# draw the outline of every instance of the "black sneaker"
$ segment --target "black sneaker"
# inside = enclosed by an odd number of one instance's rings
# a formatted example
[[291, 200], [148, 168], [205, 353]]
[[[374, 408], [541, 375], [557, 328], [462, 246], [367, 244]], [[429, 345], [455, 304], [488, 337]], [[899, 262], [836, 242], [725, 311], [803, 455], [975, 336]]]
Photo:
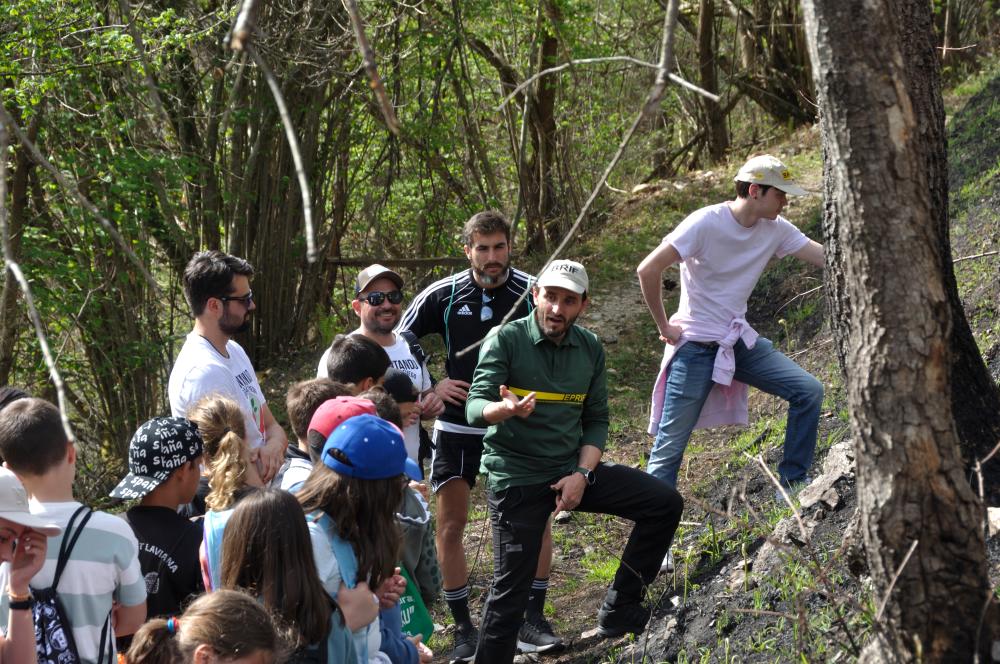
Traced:
[[633, 602], [616, 605], [610, 605], [604, 601], [598, 613], [598, 624], [597, 631], [602, 637], [609, 638], [621, 636], [627, 633], [638, 635], [643, 632], [651, 616], [651, 611], [638, 602]]
[[455, 664], [459, 662], [471, 662], [475, 656], [478, 640], [478, 630], [470, 624], [465, 626], [460, 625], [456, 630], [454, 638], [454, 648], [448, 659], [449, 664]]
[[521, 627], [518, 634], [517, 648], [520, 653], [536, 653], [557, 652], [563, 650], [565, 645], [561, 638], [555, 635], [549, 622], [542, 617], [527, 619]]

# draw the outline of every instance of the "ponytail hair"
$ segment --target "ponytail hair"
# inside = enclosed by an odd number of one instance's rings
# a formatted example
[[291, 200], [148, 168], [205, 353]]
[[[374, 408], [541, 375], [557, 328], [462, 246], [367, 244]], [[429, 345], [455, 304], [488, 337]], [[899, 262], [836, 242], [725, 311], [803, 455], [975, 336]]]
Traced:
[[196, 424], [203, 438], [206, 461], [209, 471], [209, 483], [210, 491], [205, 501], [208, 508], [215, 511], [229, 508], [234, 503], [236, 491], [247, 485], [248, 473], [248, 451], [245, 440], [246, 434], [244, 415], [239, 405], [231, 399], [218, 395], [210, 395], [197, 402], [188, 413], [188, 418]]
[[226, 661], [260, 652], [272, 654], [272, 661], [282, 661], [286, 648], [285, 638], [264, 607], [247, 594], [232, 590], [220, 590], [199, 596], [179, 618], [156, 618], [145, 623], [134, 635], [131, 646], [125, 655], [126, 664], [172, 664], [193, 662], [196, 648], [207, 645], [219, 659]]

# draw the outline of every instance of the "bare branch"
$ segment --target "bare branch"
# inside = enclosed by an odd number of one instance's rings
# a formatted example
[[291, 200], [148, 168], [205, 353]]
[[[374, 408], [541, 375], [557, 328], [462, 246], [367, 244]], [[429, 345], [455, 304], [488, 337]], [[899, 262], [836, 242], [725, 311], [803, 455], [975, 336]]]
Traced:
[[351, 20], [360, 52], [362, 56], [365, 69], [370, 79], [370, 85], [374, 92], [387, 126], [394, 135], [399, 136], [401, 128], [378, 72], [374, 52], [367, 38], [356, 0], [342, 0]]
[[789, 305], [796, 300], [818, 291], [822, 289], [822, 285], [803, 292], [796, 295], [792, 298], [779, 307], [775, 312], [776, 314], [780, 312]]
[[881, 601], [875, 617], [876, 622], [880, 621], [892, 591], [898, 579], [920, 541], [918, 539], [913, 541], [906, 554], [897, 569]]
[[17, 124], [4, 105], [0, 102], [0, 124], [6, 125], [14, 134], [29, 153], [35, 162], [50, 172], [64, 192], [68, 192], [82, 206], [95, 217], [118, 245], [128, 259], [141, 273], [157, 297], [162, 297], [161, 290], [150, 272], [131, 248], [115, 226], [103, 216], [94, 204], [81, 193], [77, 184], [52, 165], [41, 153], [37, 146], [32, 142]]
[[232, 29], [228, 37], [228, 44], [231, 49], [238, 52], [242, 52], [249, 44], [255, 30], [257, 5], [255, 0], [244, 0], [236, 19], [234, 21]]
[[[537, 274], [542, 274], [552, 261], [562, 253], [580, 227], [597, 197], [601, 192], [610, 174], [621, 159], [635, 132], [642, 121], [656, 110], [664, 95], [669, 74], [667, 70], [668, 64], [673, 62], [673, 46], [674, 32], [677, 22], [679, 0], [669, 0], [665, 17], [657, 78], [647, 97], [642, 108], [637, 114], [632, 124], [625, 133], [615, 154], [604, 170], [594, 187], [572, 226]], [[503, 318], [496, 330], [510, 320], [520, 303], [527, 297], [530, 290], [526, 289]], [[460, 357], [480, 346], [490, 335], [457, 352], [455, 357]]]
[[174, 132], [174, 125], [162, 101], [155, 81], [152, 76], [152, 68], [146, 56], [146, 50], [142, 36], [132, 17], [127, 0], [118, 0], [119, 9], [126, 24], [127, 29], [134, 43], [139, 60], [143, 70], [143, 80], [151, 101], [157, 112], [162, 116], [169, 131]]
[[784, 485], [775, 477], [760, 455], [755, 457], [744, 451], [744, 454], [747, 458], [756, 462], [762, 469], [769, 479], [777, 488], [786, 504], [792, 509], [793, 515], [799, 528], [803, 541], [808, 542], [810, 539], [801, 515], [789, 496]]
[[305, 172], [305, 168], [292, 120], [278, 83], [271, 70], [252, 44], [245, 42], [244, 46], [265, 77], [279, 112], [294, 163], [302, 200], [307, 250], [307, 261], [311, 264], [316, 262], [317, 258], [311, 207], [311, 197], [309, 185]]
[[989, 256], [1000, 255], [1000, 250], [996, 250], [968, 256], [958, 258], [953, 260], [953, 264], [961, 262], [968, 260], [976, 259]]
[[345, 258], [330, 257], [325, 259], [325, 264], [333, 266], [350, 266], [363, 267], [376, 263], [386, 266], [393, 266], [410, 268], [423, 267], [430, 267], [448, 265], [468, 265], [468, 259], [464, 257], [442, 257], [404, 258], [361, 256], [363, 257]]
[[[660, 66], [656, 63], [651, 63], [629, 56], [608, 56], [606, 57], [586, 58], [568, 61], [559, 65], [538, 72], [523, 81], [511, 92], [502, 101], [495, 109], [498, 112], [509, 102], [535, 81], [544, 76], [564, 70], [575, 65], [583, 65], [606, 62], [624, 62], [654, 69]], [[681, 86], [716, 102], [720, 102], [720, 97], [701, 88], [674, 74], [668, 74], [668, 79]]]
[[[14, 257], [10, 242], [7, 214], [7, 157], [9, 136], [6, 122], [0, 122], [0, 241], [2, 245], [4, 261], [7, 269], [17, 282], [25, 297], [25, 302], [45, 361], [56, 390], [62, 425], [69, 441], [75, 441], [75, 437], [67, 415], [65, 387], [50, 350], [42, 322], [35, 305], [29, 285]], [[6, 116], [6, 111], [1, 104], [0, 108]]]

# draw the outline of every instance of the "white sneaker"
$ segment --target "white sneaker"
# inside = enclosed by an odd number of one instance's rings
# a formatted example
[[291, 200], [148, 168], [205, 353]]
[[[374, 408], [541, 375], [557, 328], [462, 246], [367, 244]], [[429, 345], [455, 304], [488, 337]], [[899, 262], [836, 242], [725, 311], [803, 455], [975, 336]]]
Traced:
[[661, 573], [668, 572], [672, 572], [674, 569], [674, 561], [671, 549], [668, 549], [666, 554], [661, 564], [660, 571]]

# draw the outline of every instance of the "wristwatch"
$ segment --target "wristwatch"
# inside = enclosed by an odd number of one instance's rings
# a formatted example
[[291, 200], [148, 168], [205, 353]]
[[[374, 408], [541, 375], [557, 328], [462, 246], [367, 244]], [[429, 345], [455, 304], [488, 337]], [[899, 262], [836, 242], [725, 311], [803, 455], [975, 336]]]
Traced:
[[585, 467], [578, 466], [574, 472], [582, 474], [585, 478], [588, 485], [593, 485], [595, 481], [595, 477], [593, 471]]

